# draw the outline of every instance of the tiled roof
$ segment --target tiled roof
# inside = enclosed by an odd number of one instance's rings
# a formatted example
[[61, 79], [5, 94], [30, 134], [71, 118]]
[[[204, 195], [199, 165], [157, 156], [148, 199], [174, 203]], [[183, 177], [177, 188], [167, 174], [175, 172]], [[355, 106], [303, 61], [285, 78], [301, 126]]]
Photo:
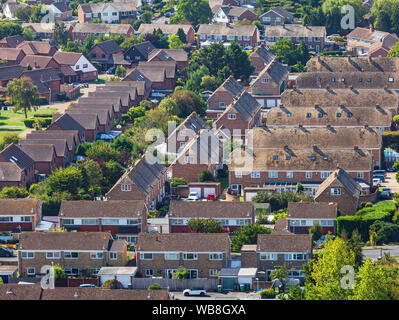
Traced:
[[65, 111], [65, 113], [70, 114], [84, 114], [97, 115], [100, 125], [106, 125], [111, 121], [110, 110], [107, 108], [85, 108], [79, 105], [72, 105], [70, 109]]
[[21, 181], [22, 177], [22, 169], [18, 167], [15, 163], [9, 162], [0, 162], [0, 180], [3, 181]]
[[55, 61], [61, 65], [63, 65], [74, 66], [81, 57], [82, 55], [81, 53], [71, 52], [67, 52], [57, 51], [54, 55], [53, 57]]
[[255, 51], [250, 54], [249, 58], [257, 56], [261, 58], [264, 61], [265, 65], [265, 66], [270, 64], [269, 63], [273, 61], [276, 57], [274, 53], [268, 48], [270, 47], [261, 46], [257, 48], [256, 47]]
[[51, 162], [56, 155], [56, 151], [54, 145], [52, 144], [29, 144], [29, 142], [26, 144], [19, 144], [19, 148], [24, 152], [30, 156], [35, 162]]
[[151, 61], [147, 62], [143, 61], [140, 61], [137, 68], [141, 71], [141, 70], [150, 69], [157, 69], [164, 68], [166, 72], [166, 77], [169, 78], [175, 78], [176, 74], [176, 62], [174, 61]]
[[51, 145], [50, 144], [54, 145], [57, 157], [63, 157], [68, 154], [66, 153], [68, 152], [67, 145], [67, 140], [65, 139], [45, 139], [41, 138], [35, 139], [29, 138], [31, 139], [21, 140], [19, 142], [20, 145], [30, 144], [28, 145], [47, 144]]
[[279, 25], [275, 26], [268, 26], [265, 30], [265, 37], [285, 37], [289, 36], [294, 37], [317, 37], [324, 38], [326, 35], [326, 28], [323, 26], [305, 26], [294, 24], [287, 24], [283, 26]]
[[37, 88], [39, 93], [41, 94], [50, 93], [50, 89], [47, 84], [47, 82], [58, 81], [62, 80], [54, 68], [47, 68], [45, 69], [38, 69], [24, 72], [23, 77], [29, 77], [32, 81], [32, 82]]
[[91, 114], [77, 113], [71, 112], [73, 113], [67, 113], [70, 117], [77, 121], [85, 130], [94, 130], [98, 128], [99, 121], [98, 116], [97, 114]]
[[360, 198], [359, 197], [361, 191], [361, 187], [358, 182], [357, 182], [343, 169], [342, 168], [343, 166], [340, 168], [331, 173], [329, 177], [323, 181], [321, 185], [318, 188], [315, 195], [315, 200], [322, 193], [337, 179], [347, 191], [351, 194], [356, 198]]
[[17, 59], [23, 51], [21, 49], [15, 48], [0, 48], [0, 60], [14, 61], [18, 60]]
[[78, 131], [68, 130], [63, 131], [59, 130], [46, 130], [44, 131], [31, 131], [33, 132], [27, 134], [26, 137], [27, 140], [32, 139], [34, 140], [41, 139], [49, 140], [56, 139], [54, 140], [63, 139], [67, 140], [68, 149], [72, 151], [73, 147], [79, 144]]
[[131, 93], [127, 92], [109, 91], [97, 90], [93, 92], [89, 92], [88, 97], [103, 98], [120, 98], [123, 106], [128, 106], [129, 104], [129, 100], [130, 94]]
[[347, 36], [348, 38], [352, 38], [365, 40], [374, 41], [379, 41], [389, 34], [388, 32], [379, 31], [375, 30], [371, 30], [370, 28], [366, 28], [356, 27], [355, 29], [350, 32]]
[[311, 252], [312, 248], [312, 235], [300, 235], [285, 233], [287, 234], [259, 234], [257, 244], [257, 251], [260, 252]]
[[27, 55], [29, 54], [34, 55], [38, 54], [49, 55], [54, 48], [54, 47], [47, 42], [37, 41], [25, 41], [16, 46], [18, 47], [16, 48], [22, 49]]
[[142, 33], [152, 33], [155, 28], [155, 30], [160, 29], [165, 34], [175, 34], [178, 32], [178, 28], [183, 30], [186, 35], [191, 28], [192, 30], [192, 26], [188, 24], [141, 24], [137, 32], [137, 33], [141, 34]]
[[66, 114], [63, 114], [63, 115], [55, 120], [54, 121], [54, 116], [53, 119], [52, 124], [55, 123], [63, 130], [77, 130], [79, 133], [80, 140], [81, 139], [85, 136], [85, 129], [80, 123], [73, 119], [70, 115]]
[[[256, 99], [251, 96], [248, 92], [244, 91], [240, 94], [240, 95], [237, 100], [233, 101], [233, 103], [227, 107], [223, 114], [232, 112], [232, 110], [236, 111], [241, 117], [244, 121], [248, 122], [253, 119], [261, 107], [261, 106], [257, 101]], [[215, 122], [218, 123], [218, 120]]]
[[116, 98], [112, 97], [107, 98], [103, 97], [98, 97], [93, 96], [89, 97], [84, 97], [80, 98], [77, 102], [79, 104], [112, 104], [116, 113], [119, 113], [122, 105], [122, 102], [120, 97]]
[[155, 49], [156, 49], [154, 45], [149, 41], [145, 41], [145, 42], [140, 43], [133, 46], [136, 50], [140, 52], [143, 57], [147, 60], [150, 53]]
[[115, 40], [108, 40], [96, 44], [95, 46], [98, 46], [104, 53], [109, 54], [117, 53], [122, 51], [122, 49]]
[[134, 68], [123, 80], [124, 83], [127, 79], [127, 81], [144, 82], [146, 83], [146, 87], [149, 88], [151, 87], [152, 83], [152, 82], [144, 73], [140, 71], [136, 68]]
[[27, 55], [21, 60], [20, 65], [27, 68], [29, 66], [33, 68], [31, 69], [41, 69], [46, 68], [53, 58], [48, 56], [31, 55]]
[[17, 45], [26, 40], [25, 39], [23, 36], [19, 35], [13, 35], [15, 36], [5, 37], [0, 40], [0, 43], [5, 44], [10, 48], [16, 48]]
[[23, 73], [24, 72], [24, 68], [23, 67], [19, 65], [14, 65], [16, 66], [8, 66], [0, 67], [0, 80], [4, 81], [5, 80], [11, 80], [15, 78], [19, 78]]
[[302, 218], [307, 219], [337, 219], [337, 203], [329, 202], [289, 202], [287, 209], [287, 219], [298, 219]]
[[31, 214], [36, 211], [38, 204], [42, 202], [41, 201], [36, 199], [0, 199], [0, 207], [2, 208], [0, 211], [0, 215], [24, 215]]
[[171, 59], [174, 61], [179, 61], [183, 62], [188, 61], [188, 54], [185, 50], [181, 49], [154, 49], [150, 54], [147, 60], [151, 60], [155, 57], [160, 57], [161, 60], [165, 60], [166, 61]]
[[94, 23], [77, 23], [73, 29], [73, 33], [100, 33], [121, 34], [125, 35], [129, 32], [128, 31], [132, 29], [132, 26], [129, 24], [116, 24]]
[[257, 27], [253, 25], [233, 25], [225, 26], [227, 25], [204, 24], [200, 24], [200, 26], [197, 32], [198, 35], [203, 34], [211, 35], [234, 36], [252, 36], [256, 33]]
[[40, 284], [25, 284], [10, 283], [6, 284], [0, 284], [0, 301], [15, 300], [41, 300], [41, 295], [42, 289]]
[[111, 88], [117, 87], [121, 88], [134, 87], [137, 89], [137, 94], [140, 96], [144, 96], [147, 89], [148, 91], [151, 85], [151, 84], [150, 80], [148, 88], [145, 81], [114, 81], [112, 82], [106, 82], [104, 86], [104, 88]]
[[11, 145], [6, 146], [0, 154], [0, 157], [6, 159], [4, 160], [12, 162], [14, 163], [20, 168], [23, 170], [34, 167], [34, 160], [27, 154], [17, 145], [13, 144], [9, 144]]

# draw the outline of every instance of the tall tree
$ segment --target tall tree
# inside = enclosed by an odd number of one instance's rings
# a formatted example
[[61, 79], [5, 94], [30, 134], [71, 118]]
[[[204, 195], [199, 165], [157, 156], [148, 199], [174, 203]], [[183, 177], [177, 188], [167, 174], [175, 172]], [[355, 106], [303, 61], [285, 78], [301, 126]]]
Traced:
[[26, 77], [18, 79], [14, 79], [7, 84], [7, 89], [10, 102], [14, 105], [14, 111], [22, 110], [23, 108], [25, 114], [25, 118], [27, 118], [27, 111], [37, 106], [39, 97], [37, 87], [33, 85], [31, 79]]
[[249, 225], [245, 225], [239, 229], [238, 229], [233, 232], [233, 236], [231, 238], [231, 248], [233, 252], [239, 252], [241, 249], [242, 245], [247, 244], [256, 244], [257, 242], [258, 234], [270, 234], [271, 230], [270, 229], [257, 224], [247, 224]]
[[232, 72], [233, 75], [236, 79], [247, 80], [252, 73], [256, 69], [252, 65], [246, 53], [237, 42], [233, 41], [226, 52], [226, 62]]
[[177, 6], [177, 14], [181, 21], [185, 21], [189, 22], [194, 26], [200, 23], [204, 23], [206, 24], [211, 22], [212, 16], [212, 12], [208, 1], [204, 0], [180, 0]]
[[59, 25], [57, 22], [54, 24], [53, 37], [54, 43], [57, 47], [66, 45], [68, 41], [68, 31], [63, 21]]

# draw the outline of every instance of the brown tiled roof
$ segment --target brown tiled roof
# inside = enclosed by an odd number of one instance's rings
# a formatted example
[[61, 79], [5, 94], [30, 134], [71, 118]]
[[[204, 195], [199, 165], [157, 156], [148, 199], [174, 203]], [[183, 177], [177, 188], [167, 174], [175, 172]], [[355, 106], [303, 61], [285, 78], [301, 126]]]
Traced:
[[336, 219], [337, 215], [337, 203], [330, 202], [289, 202], [287, 209], [287, 218], [292, 219], [298, 219], [302, 218], [313, 219]]
[[317, 200], [318, 196], [321, 194], [336, 180], [354, 197], [359, 198], [361, 190], [361, 188], [360, 184], [353, 179], [344, 169], [340, 168], [330, 174], [330, 176], [322, 182], [322, 183], [318, 188], [315, 195], [315, 199]]
[[72, 114], [86, 114], [97, 115], [99, 120], [100, 125], [106, 125], [111, 121], [110, 110], [111, 109], [105, 108], [85, 108], [81, 106], [73, 104], [70, 109], [65, 111], [65, 113]]
[[21, 43], [16, 47], [20, 49], [21, 49], [28, 55], [33, 55], [38, 54], [49, 55], [53, 49], [54, 47], [47, 42], [37, 41], [26, 41]]
[[250, 59], [254, 57], [259, 57], [264, 61], [265, 65], [266, 66], [276, 58], [275, 54], [268, 48], [270, 47], [261, 46], [257, 48], [252, 52], [249, 57]]
[[21, 60], [20, 64], [21, 66], [26, 67], [30, 66], [31, 67], [34, 69], [39, 68], [44, 69], [42, 68], [46, 68], [53, 58], [48, 56], [31, 55], [27, 55]]
[[10, 48], [16, 48], [17, 45], [26, 40], [25, 39], [23, 36], [19, 35], [13, 35], [15, 36], [5, 37], [0, 40], [0, 43], [5, 44]]
[[[144, 96], [145, 94], [146, 89], [149, 89], [149, 87], [146, 87], [146, 82], [144, 81], [114, 81], [112, 82], [106, 82], [104, 86], [106, 88], [118, 87], [122, 88], [131, 87], [136, 87], [137, 91], [137, 94], [140, 96]], [[148, 85], [151, 86], [151, 83]]]
[[232, 98], [235, 98], [243, 92], [244, 90], [240, 83], [238, 83], [236, 79], [235, 80], [233, 76], [231, 76], [225, 80], [214, 92], [208, 99], [212, 99], [210, 98], [215, 95], [216, 96], [218, 92], [225, 92], [229, 93]]
[[137, 33], [141, 34], [142, 33], [152, 33], [155, 28], [155, 30], [160, 29], [165, 34], [176, 34], [180, 28], [183, 30], [186, 35], [192, 27], [191, 25], [187, 24], [141, 24], [137, 32]]
[[22, 52], [24, 52], [20, 49], [14, 48], [0, 48], [0, 60], [15, 61], [21, 53]]
[[53, 56], [54, 60], [61, 65], [66, 65], [71, 66], [75, 65], [77, 61], [81, 58], [82, 54], [80, 53], [71, 52], [67, 52], [57, 51]]
[[22, 232], [20, 237], [19, 248], [21, 250], [108, 250], [109, 247], [112, 240], [110, 233], [104, 232], [30, 232]]
[[56, 154], [55, 148], [53, 144], [19, 144], [19, 148], [24, 152], [30, 156], [35, 162], [51, 162], [55, 156]]
[[355, 57], [323, 57], [319, 56], [311, 59], [307, 62], [307, 71], [310, 72], [397, 72], [399, 69], [399, 58], [395, 58], [383, 57], [379, 58]]
[[111, 54], [115, 53], [122, 52], [122, 49], [115, 40], [107, 40], [96, 44], [94, 47], [96, 46], [98, 47], [107, 54]]
[[31, 131], [33, 132], [27, 134], [26, 139], [35, 139], [39, 138], [50, 139], [64, 139], [64, 137], [67, 141], [68, 146], [69, 150], [72, 150], [75, 145], [79, 144], [79, 134], [77, 130], [47, 130], [43, 131]]
[[34, 166], [34, 160], [17, 145], [13, 144], [10, 144], [4, 148], [0, 153], [0, 157], [7, 161], [15, 163], [18, 167], [24, 170], [30, 168]]
[[257, 29], [257, 27], [253, 25], [228, 25], [228, 26], [220, 24], [221, 25], [211, 24], [200, 24], [200, 26], [197, 32], [198, 35], [203, 34], [209, 35], [236, 36], [248, 36], [252, 37], [255, 33]]
[[32, 210], [36, 210], [38, 203], [41, 203], [41, 201], [36, 199], [0, 199], [0, 207], [2, 208], [0, 211], [0, 215], [21, 215], [32, 214]]
[[284, 230], [288, 228], [288, 222], [286, 217], [282, 218], [276, 221], [274, 227], [275, 232], [278, 231]]
[[115, 24], [95, 23], [78, 23], [74, 26], [73, 33], [101, 33], [118, 34], [127, 35], [128, 31], [132, 29], [132, 26], [129, 24]]
[[15, 66], [8, 66], [0, 67], [0, 80], [11, 80], [15, 78], [19, 78], [23, 73], [24, 72], [24, 68], [22, 66], [18, 65], [13, 65]]
[[129, 101], [130, 93], [128, 92], [113, 92], [107, 91], [97, 90], [93, 92], [89, 92], [88, 97], [103, 98], [120, 98], [123, 106], [129, 106]]
[[321, 107], [328, 106], [334, 106], [343, 105], [347, 107], [374, 107], [377, 105], [383, 106], [390, 109], [397, 109], [399, 104], [399, 96], [397, 91], [391, 89], [387, 90], [381, 89], [358, 89], [354, 90], [348, 89], [298, 89], [294, 90], [285, 90], [281, 96], [281, 103], [285, 106], [313, 106], [316, 104]]
[[97, 128], [97, 124], [99, 124], [99, 122], [98, 115], [96, 114], [73, 113], [68, 113], [69, 116], [78, 122], [81, 126], [87, 130], [94, 130]]
[[[254, 97], [251, 96], [248, 92], [244, 90], [241, 93], [238, 98], [234, 101], [227, 107], [223, 113], [224, 114], [233, 112], [237, 112], [241, 117], [244, 121], [248, 122], [252, 120], [260, 110], [261, 106]], [[217, 126], [218, 120], [215, 121]], [[218, 118], [221, 119], [221, 117]]]
[[265, 30], [265, 37], [288, 37], [286, 36], [295, 37], [317, 37], [324, 38], [326, 35], [326, 28], [323, 26], [304, 26], [296, 24], [287, 24], [283, 26], [279, 25], [275, 26], [268, 26]]
[[[315, 145], [322, 149], [341, 149], [348, 148], [353, 149], [354, 146], [367, 149], [372, 148], [381, 148], [381, 132], [371, 129], [347, 128], [336, 128], [332, 129], [324, 128], [300, 128], [254, 128], [249, 133], [253, 138], [253, 148], [282, 148], [288, 146], [293, 149], [310, 148]], [[295, 140], [291, 139], [295, 136]]]
[[392, 122], [392, 112], [386, 109], [380, 108], [368, 108], [352, 107], [344, 108], [336, 106], [337, 107], [287, 107], [280, 105], [280, 108], [271, 108], [267, 114], [267, 126], [271, 127], [276, 126], [288, 126], [297, 127], [299, 123], [305, 127], [313, 127], [330, 125], [334, 127], [359, 126], [363, 126], [367, 125], [371, 127], [390, 127]]
[[144, 69], [150, 68], [154, 68], [158, 69], [161, 68], [165, 68], [166, 72], [166, 77], [169, 78], [175, 78], [176, 74], [176, 62], [174, 61], [151, 61], [145, 62], [147, 61], [140, 61], [138, 65], [138, 68], [140, 71]]
[[121, 102], [121, 98], [108, 98], [100, 97], [98, 98], [94, 96], [90, 97], [82, 97], [78, 99], [77, 103], [80, 104], [92, 104], [90, 105], [97, 104], [104, 104], [108, 103], [113, 106], [115, 112], [118, 113], [120, 112]]
[[182, 62], [188, 61], [188, 54], [185, 50], [181, 49], [155, 49], [149, 54], [148, 61], [150, 61], [154, 58], [158, 56], [163, 52], [164, 53], [168, 56], [175, 61]]
[[109, 200], [107, 201], [62, 201], [59, 213], [59, 218], [68, 218], [77, 217], [81, 218], [90, 217], [100, 217], [137, 218], [141, 218], [143, 214], [144, 200]]
[[96, 88], [96, 92], [105, 92], [114, 94], [115, 93], [124, 94], [122, 93], [130, 94], [130, 96], [131, 100], [135, 100], [137, 96], [137, 87], [130, 87], [124, 86], [126, 87], [118, 86], [99, 86]]
[[212, 252], [229, 251], [230, 246], [229, 243], [229, 236], [225, 233], [219, 233], [215, 234], [211, 233], [180, 233], [158, 234], [154, 234], [140, 233], [138, 237], [136, 248], [137, 251], [183, 251], [196, 252]]
[[19, 143], [21, 145], [30, 144], [34, 145], [41, 144], [46, 144], [50, 145], [50, 144], [54, 145], [57, 156], [58, 157], [63, 157], [68, 154], [66, 153], [68, 152], [67, 145], [67, 141], [68, 140], [59, 138], [61, 139], [45, 139], [41, 138], [33, 139], [32, 138], [24, 140], [20, 140]]
[[[54, 117], [54, 114], [53, 117], [51, 126], [55, 123], [62, 129], [56, 131], [66, 131], [70, 130], [75, 132], [76, 131], [78, 132], [79, 136], [79, 141], [80, 139], [81, 141], [85, 134], [85, 129], [80, 123], [73, 119], [70, 115], [66, 114], [64, 114], [59, 117]], [[48, 131], [52, 131], [54, 130], [50, 130]]]
[[167, 290], [137, 290], [115, 289], [93, 288], [67, 287], [57, 287], [52, 290], [43, 290], [42, 300], [63, 300], [61, 301], [70, 300], [74, 301], [83, 300], [106, 300], [110, 301], [115, 300], [169, 300], [169, 294]]
[[15, 300], [41, 300], [41, 295], [42, 289], [40, 284], [22, 284], [11, 283], [7, 284], [0, 284], [0, 301]]
[[257, 244], [257, 251], [264, 252], [310, 252], [312, 249], [312, 235], [300, 235], [285, 233], [287, 234], [259, 234]]
[[152, 82], [164, 82], [167, 77], [166, 74], [166, 68], [164, 67], [150, 67], [144, 66], [146, 67], [141, 66], [134, 69], [132, 73], [127, 76], [127, 77], [131, 78], [131, 75], [134, 74], [134, 70], [138, 71], [142, 74], [148, 79]]
[[388, 32], [379, 31], [375, 30], [372, 31], [370, 28], [366, 28], [356, 27], [355, 29], [350, 32], [347, 36], [348, 38], [352, 38], [365, 40], [374, 41], [378, 41], [389, 34]]
[[197, 202], [175, 201], [171, 201], [169, 209], [169, 218], [239, 218], [252, 218], [253, 212], [253, 206], [251, 202], [235, 202], [225, 201]]
[[0, 180], [4, 182], [4, 181], [17, 182], [21, 181], [22, 177], [22, 169], [18, 167], [15, 163], [9, 162], [0, 162]]

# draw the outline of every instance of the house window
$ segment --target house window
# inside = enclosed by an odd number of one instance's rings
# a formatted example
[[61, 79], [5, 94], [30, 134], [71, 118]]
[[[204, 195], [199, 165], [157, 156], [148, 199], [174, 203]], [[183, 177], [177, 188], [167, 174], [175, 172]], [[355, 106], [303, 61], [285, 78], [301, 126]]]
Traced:
[[306, 177], [307, 179], [311, 179], [312, 177], [312, 172], [306, 172]]
[[261, 254], [260, 252], [260, 260], [277, 260], [277, 254], [275, 253], [262, 252]]
[[143, 260], [153, 260], [153, 254], [151, 253], [140, 253], [140, 259]]
[[136, 225], [140, 223], [139, 219], [127, 219], [127, 225]]
[[52, 251], [50, 252], [46, 252], [46, 259], [60, 259], [60, 251]]
[[242, 171], [235, 171], [235, 177], [238, 178], [242, 178]]
[[110, 260], [117, 260], [117, 252], [110, 252], [109, 254]]
[[291, 115], [291, 112], [288, 112], [286, 113], [287, 117], [291, 117], [292, 113]]
[[225, 105], [225, 103], [223, 102], [219, 102], [219, 107], [224, 107]]
[[388, 80], [390, 82], [394, 82], [394, 78], [393, 77], [389, 77]]
[[369, 83], [371, 83], [372, 79], [370, 78], [368, 78], [367, 81]]
[[27, 274], [31, 276], [34, 276], [35, 274], [35, 268], [34, 267], [31, 267], [27, 268]]
[[103, 219], [102, 221], [102, 225], [119, 225], [119, 219]]
[[153, 275], [153, 270], [151, 269], [145, 269], [145, 276], [150, 277], [154, 276]]
[[121, 191], [131, 191], [132, 189], [131, 190], [131, 185], [129, 184], [122, 184], [121, 187]]
[[249, 41], [250, 39], [250, 37], [248, 36], [244, 36], [244, 40]]
[[287, 172], [286, 173], [286, 178], [293, 178], [293, 171], [289, 171]]
[[183, 253], [183, 260], [197, 260], [198, 258], [198, 254], [196, 253]]
[[336, 116], [338, 118], [342, 117], [341, 116], [341, 113], [337, 113]]
[[214, 277], [218, 276], [218, 269], [209, 269], [209, 275], [210, 277]]
[[166, 261], [167, 260], [180, 260], [180, 254], [178, 253], [165, 253], [164, 257]]
[[324, 179], [329, 177], [330, 173], [329, 171], [322, 171], [321, 174], [321, 178]]
[[269, 171], [268, 173], [268, 177], [271, 178], [278, 178], [278, 171]]
[[77, 268], [64, 268], [64, 271], [66, 275], [79, 275], [79, 269]]
[[104, 257], [104, 253], [100, 251], [98, 252], [91, 252], [90, 255], [90, 259], [103, 259]]
[[82, 220], [81, 224], [84, 225], [97, 225], [98, 223], [97, 224], [97, 219], [82, 219]]
[[185, 163], [194, 163], [194, 157], [192, 156], [185, 156]]
[[360, 82], [361, 84], [363, 80], [360, 76], [358, 79], [359, 84]]
[[76, 65], [76, 68], [77, 70], [81, 68], [80, 67], [79, 65]]
[[273, 160], [278, 160], [278, 155], [273, 155]]
[[260, 178], [260, 171], [252, 171], [251, 174], [251, 178]]
[[332, 77], [331, 80], [331, 82], [335, 82], [335, 77]]
[[13, 221], [13, 217], [0, 217], [0, 222], [12, 222]]
[[236, 118], [236, 114], [228, 114], [228, 119], [231, 120], [235, 120]]
[[64, 258], [67, 259], [78, 259], [79, 257], [79, 256], [78, 252], [74, 252], [64, 251]]
[[361, 179], [364, 178], [364, 173], [362, 172], [358, 172], [357, 174], [357, 178]]
[[341, 188], [331, 188], [331, 195], [337, 196], [341, 195]]
[[311, 116], [311, 113], [307, 113], [306, 116], [308, 118], [312, 117]]
[[83, 64], [83, 68], [88, 68], [88, 64]]
[[198, 270], [196, 269], [188, 269], [189, 275], [189, 279], [194, 279], [198, 278]]
[[209, 256], [209, 260], [223, 260], [223, 253], [210, 253]]
[[262, 78], [262, 83], [268, 83], [269, 81], [269, 79], [267, 78]]
[[26, 252], [21, 252], [21, 255], [23, 259], [34, 259], [35, 257], [35, 253], [33, 252], [28, 252], [24, 251]]
[[21, 222], [32, 222], [32, 217], [28, 216], [24, 217], [23, 215], [21, 218]]
[[289, 254], [285, 254], [285, 260], [288, 261], [294, 261], [292, 260], [302, 261], [307, 259], [307, 254], [297, 253], [287, 253]]

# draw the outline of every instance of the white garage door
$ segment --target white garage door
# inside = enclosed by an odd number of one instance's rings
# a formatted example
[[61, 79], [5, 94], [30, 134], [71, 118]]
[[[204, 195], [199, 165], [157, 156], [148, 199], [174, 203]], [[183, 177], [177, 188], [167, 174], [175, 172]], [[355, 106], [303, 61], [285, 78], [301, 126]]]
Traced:
[[215, 192], [215, 188], [204, 188], [204, 198], [206, 198], [210, 192], [211, 193], [216, 194]]
[[252, 201], [252, 198], [256, 196], [258, 194], [256, 193], [248, 193], [248, 191], [245, 195], [245, 201]]
[[197, 194], [201, 199], [202, 195], [201, 192], [201, 188], [198, 188], [190, 187], [189, 191], [190, 193], [193, 192], [197, 192]]

